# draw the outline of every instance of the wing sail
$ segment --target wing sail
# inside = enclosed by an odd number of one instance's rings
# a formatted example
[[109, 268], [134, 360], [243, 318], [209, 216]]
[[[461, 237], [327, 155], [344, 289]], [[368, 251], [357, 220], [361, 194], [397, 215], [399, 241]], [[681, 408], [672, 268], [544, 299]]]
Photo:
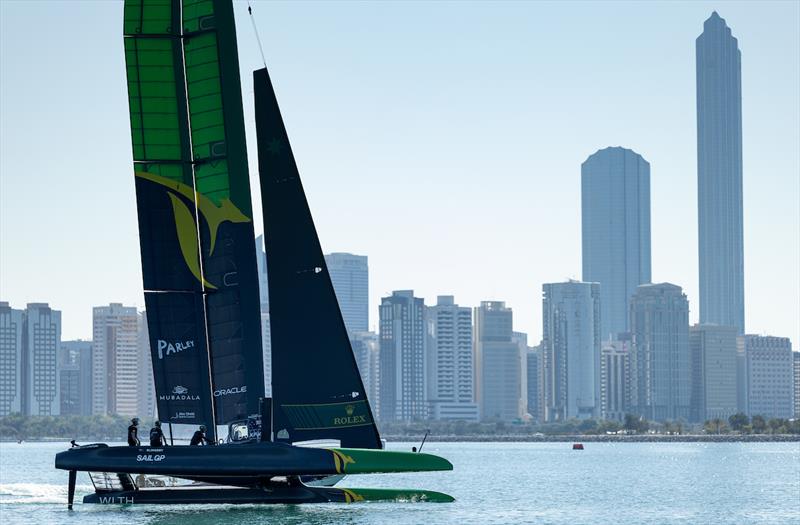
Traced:
[[191, 334], [196, 344], [195, 361], [190, 364], [187, 358], [158, 361], [160, 370], [155, 372], [160, 415], [175, 413], [173, 390], [187, 385], [173, 383], [189, 368], [200, 377], [202, 408], [191, 422], [224, 424], [258, 412], [258, 399], [264, 395], [258, 288], [253, 224], [234, 22], [230, 0], [126, 0], [124, 25], [129, 101], [144, 286], [153, 359], [157, 363], [159, 341], [171, 341], [165, 334], [182, 331], [171, 324], [193, 318]]

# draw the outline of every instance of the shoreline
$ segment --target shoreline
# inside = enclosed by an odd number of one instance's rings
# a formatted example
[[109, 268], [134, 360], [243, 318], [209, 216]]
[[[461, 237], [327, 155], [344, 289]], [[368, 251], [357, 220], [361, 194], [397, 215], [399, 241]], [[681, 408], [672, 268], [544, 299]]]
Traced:
[[[517, 443], [530, 442], [534, 443], [595, 442], [620, 443], [713, 443], [750, 442], [800, 442], [800, 435], [788, 434], [768, 434], [746, 435], [723, 434], [717, 435], [693, 434], [669, 435], [655, 434], [645, 435], [555, 435], [545, 436], [511, 435], [500, 436], [468, 435], [463, 436], [449, 435], [430, 436], [425, 443], [452, 443], [456, 442], [475, 443], [479, 442], [492, 443]], [[420, 440], [421, 436], [395, 435], [385, 435], [384, 438], [391, 443], [414, 443]], [[64, 442], [69, 443], [69, 438], [50, 437], [25, 440], [21, 443], [51, 443]], [[123, 439], [105, 438], [98, 439], [84, 438], [77, 441], [90, 442], [123, 442]], [[7, 444], [15, 444], [17, 440], [0, 439], [0, 443]]]
[[[697, 442], [708, 443], [751, 442], [800, 442], [800, 435], [784, 434], [733, 435], [729, 434], [712, 435], [698, 434], [664, 435], [660, 434], [649, 434], [645, 435], [561, 435], [539, 436], [514, 435], [498, 436], [453, 436], [443, 435], [430, 437], [426, 442], [532, 442], [536, 443], [589, 442], [640, 443], [680, 443], [684, 442], [691, 443]], [[385, 435], [385, 439], [390, 442], [409, 442], [414, 436], [401, 436]]]

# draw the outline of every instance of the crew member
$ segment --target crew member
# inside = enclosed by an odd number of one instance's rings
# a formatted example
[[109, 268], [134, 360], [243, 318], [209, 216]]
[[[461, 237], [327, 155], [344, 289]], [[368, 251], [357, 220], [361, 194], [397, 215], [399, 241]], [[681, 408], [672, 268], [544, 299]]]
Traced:
[[200, 445], [204, 442], [208, 444], [212, 444], [212, 441], [208, 439], [205, 435], [206, 429], [205, 425], [201, 425], [197, 431], [193, 435], [190, 442], [190, 446], [195, 446]]
[[154, 426], [150, 431], [150, 446], [155, 447], [162, 447], [166, 445], [165, 437], [161, 428], [161, 421], [155, 421]]
[[138, 432], [139, 418], [133, 418], [131, 421], [132, 424], [128, 427], [128, 435], [127, 440], [129, 446], [140, 446], [140, 441], [138, 437]]

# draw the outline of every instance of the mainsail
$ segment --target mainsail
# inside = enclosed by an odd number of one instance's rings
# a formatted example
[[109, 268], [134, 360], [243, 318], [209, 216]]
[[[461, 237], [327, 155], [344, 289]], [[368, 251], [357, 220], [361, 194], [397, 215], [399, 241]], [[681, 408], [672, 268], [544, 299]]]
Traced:
[[144, 287], [159, 414], [161, 420], [177, 423], [205, 423], [210, 429], [258, 412], [259, 400], [264, 394], [257, 269], [233, 8], [229, 0], [125, 0], [124, 13], [125, 48]]
[[381, 442], [356, 364], [277, 102], [267, 69], [254, 71], [256, 121], [260, 178], [265, 229], [272, 349], [273, 428], [277, 439], [294, 442], [317, 439], [338, 439], [344, 447], [381, 448]]

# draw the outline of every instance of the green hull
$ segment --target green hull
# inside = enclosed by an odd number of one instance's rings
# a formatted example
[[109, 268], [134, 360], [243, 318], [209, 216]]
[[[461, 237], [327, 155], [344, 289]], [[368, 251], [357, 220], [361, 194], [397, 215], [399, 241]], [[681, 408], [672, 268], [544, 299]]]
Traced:
[[448, 503], [456, 500], [451, 496], [440, 492], [424, 490], [406, 489], [387, 489], [365, 488], [342, 488], [340, 489], [344, 494], [347, 503], [366, 501], [418, 502]]
[[336, 473], [343, 474], [358, 474], [404, 472], [435, 471], [446, 471], [453, 470], [453, 465], [447, 460], [438, 456], [423, 453], [390, 451], [382, 450], [338, 448], [329, 450], [333, 453]]

